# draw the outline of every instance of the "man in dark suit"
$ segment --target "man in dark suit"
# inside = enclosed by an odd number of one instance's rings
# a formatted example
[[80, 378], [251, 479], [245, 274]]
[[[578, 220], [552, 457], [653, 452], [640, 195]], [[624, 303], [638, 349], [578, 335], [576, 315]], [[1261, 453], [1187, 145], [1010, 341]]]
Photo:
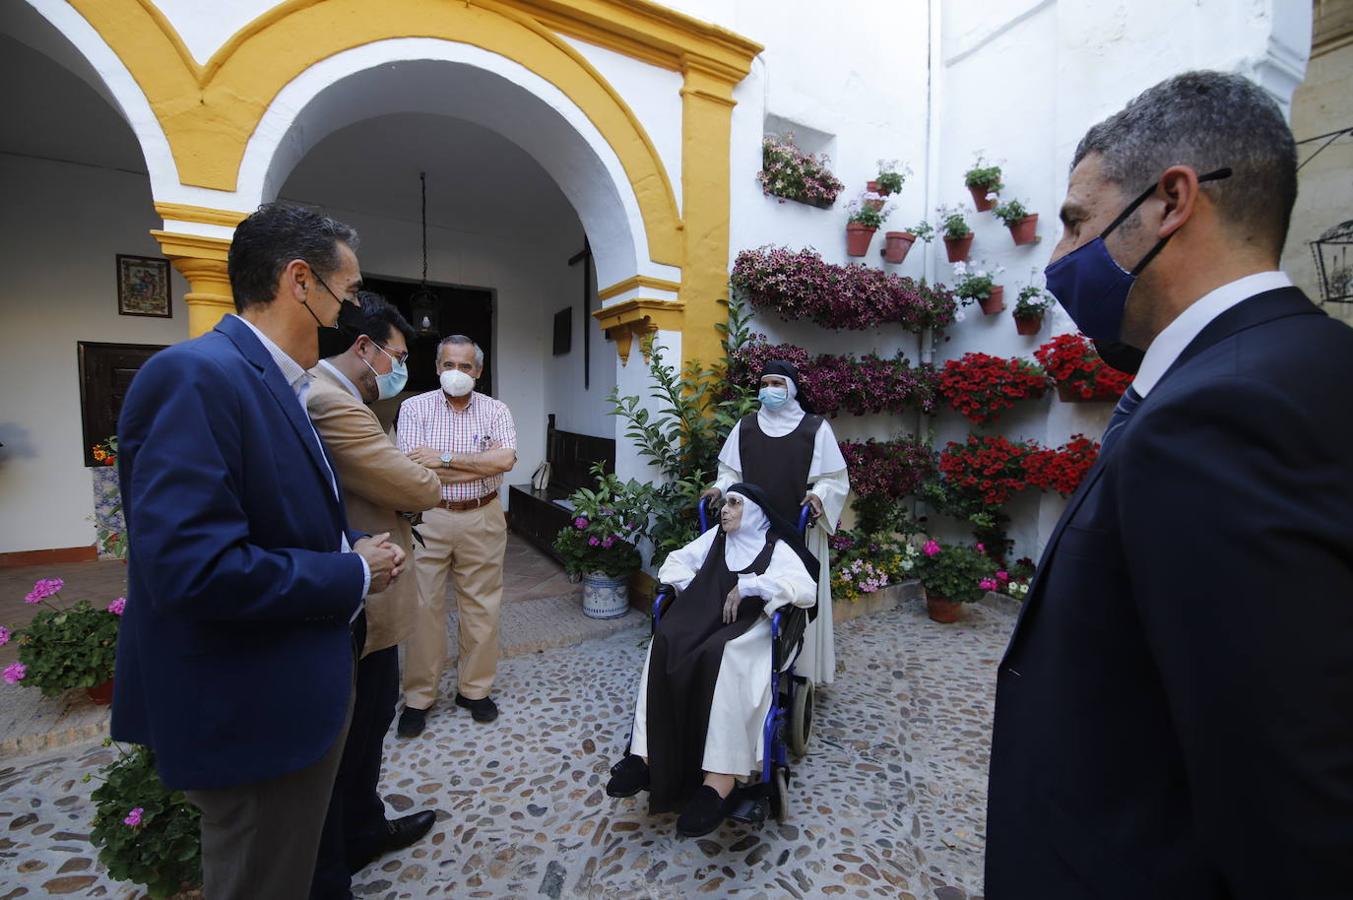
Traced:
[[1049, 287], [1088, 336], [1145, 350], [1136, 381], [1113, 414], [1098, 460], [1054, 529], [999, 673], [990, 775], [985, 896], [992, 898], [1334, 898], [1353, 894], [1353, 420], [1347, 395], [1353, 376], [1353, 331], [1324, 315], [1277, 268], [1297, 190], [1294, 140], [1275, 102], [1239, 75], [1194, 71], [1161, 83], [1088, 132], [1076, 152], [1062, 216], [1065, 230], [1047, 272]]
[[360, 281], [352, 229], [307, 210], [273, 203], [245, 219], [235, 230], [227, 267], [239, 316], [226, 316], [210, 334], [164, 349], [139, 370], [119, 417], [120, 477], [130, 543], [128, 601], [119, 636], [111, 735], [151, 747], [162, 782], [182, 790], [200, 808], [205, 896], [217, 899], [305, 897], [352, 704], [355, 636], [364, 632], [363, 598], [384, 589], [399, 574], [405, 555], [384, 536], [349, 531], [333, 465], [306, 416], [307, 370], [318, 362], [318, 326], [331, 327]]

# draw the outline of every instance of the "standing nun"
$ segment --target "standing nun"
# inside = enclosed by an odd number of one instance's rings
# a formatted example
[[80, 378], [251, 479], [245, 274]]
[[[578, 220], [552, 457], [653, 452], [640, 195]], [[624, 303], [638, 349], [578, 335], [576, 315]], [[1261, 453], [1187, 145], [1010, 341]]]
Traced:
[[651, 814], [681, 809], [677, 832], [692, 837], [710, 833], [722, 823], [734, 781], [759, 769], [762, 761], [762, 726], [771, 704], [772, 633], [770, 615], [788, 604], [811, 610], [816, 601], [814, 580], [817, 563], [799, 538], [796, 527], [765, 507], [766, 499], [755, 486], [739, 484], [730, 486], [718, 525], [666, 558], [658, 579], [679, 591], [660, 619], [645, 661], [636, 702], [630, 745], [606, 787], [609, 796], [624, 797], [649, 789]]
[[798, 370], [786, 360], [769, 361], [761, 373], [758, 412], [746, 416], [731, 431], [720, 453], [716, 483], [703, 494], [715, 498], [737, 481], [756, 485], [764, 492], [778, 515], [797, 523], [801, 506], [810, 504], [815, 525], [804, 538], [811, 553], [821, 563], [817, 583], [818, 614], [808, 627], [797, 671], [820, 685], [834, 682], [835, 662], [828, 542], [843, 511], [849, 487], [846, 463], [829, 422], [805, 409], [798, 397]]

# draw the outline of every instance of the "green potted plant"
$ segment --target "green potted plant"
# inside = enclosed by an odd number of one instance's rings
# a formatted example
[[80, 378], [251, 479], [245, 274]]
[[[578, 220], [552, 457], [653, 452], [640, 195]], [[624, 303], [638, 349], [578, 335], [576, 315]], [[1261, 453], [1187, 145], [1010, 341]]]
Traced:
[[569, 498], [574, 516], [573, 522], [558, 533], [555, 543], [568, 574], [583, 581], [583, 611], [588, 617], [601, 619], [621, 617], [628, 609], [628, 584], [630, 576], [642, 567], [642, 558], [635, 544], [648, 524], [654, 501], [654, 487], [632, 479], [623, 482], [613, 473], [606, 473], [600, 462], [591, 469], [596, 479], [595, 487], [578, 489]]
[[1009, 229], [1014, 243], [1018, 246], [1035, 243], [1038, 239], [1036, 234], [1038, 217], [1038, 213], [1031, 213], [1017, 198], [998, 204], [995, 208], [994, 213]]
[[959, 545], [943, 545], [932, 538], [924, 544], [914, 566], [914, 573], [920, 580], [925, 591], [928, 615], [934, 622], [951, 623], [960, 619], [962, 604], [975, 602], [983, 597], [988, 590], [994, 590], [995, 563], [978, 548]]
[[119, 757], [94, 776], [103, 783], [91, 793], [96, 806], [90, 840], [99, 850], [99, 860], [113, 878], [145, 886], [151, 898], [166, 898], [201, 886], [200, 814], [181, 791], [171, 791], [162, 784], [155, 770], [151, 750], [135, 744], [129, 753], [119, 747]]
[[1031, 284], [1020, 290], [1013, 312], [1018, 334], [1028, 336], [1037, 335], [1041, 329], [1044, 314], [1052, 305], [1054, 298], [1044, 289]]
[[972, 266], [965, 262], [955, 262], [953, 268], [956, 283], [953, 291], [960, 297], [978, 303], [985, 315], [992, 315], [1004, 309], [1003, 294], [1003, 286], [994, 283], [994, 278], [1004, 271], [1003, 267], [997, 267], [992, 271]]
[[850, 203], [847, 227], [847, 255], [854, 257], [862, 257], [866, 255], [874, 233], [890, 213], [890, 209], [881, 207], [877, 208], [871, 205], [869, 195], [865, 194], [860, 200]]
[[966, 220], [965, 211], [961, 206], [951, 208], [943, 206], [937, 210], [940, 220], [938, 228], [942, 233], [949, 262], [954, 263], [967, 260], [973, 241], [974, 235]]
[[974, 162], [965, 174], [965, 184], [969, 189], [977, 210], [983, 212], [991, 210], [996, 202], [996, 196], [1003, 187], [1001, 166], [986, 161], [979, 152]]
[[910, 172], [910, 167], [899, 167], [897, 160], [878, 160], [879, 170], [876, 179], [868, 182], [868, 190], [884, 197], [894, 194], [900, 193]]
[[927, 222], [923, 220], [908, 230], [900, 231], [885, 231], [885, 245], [881, 252], [887, 262], [891, 264], [899, 264], [904, 261], [914, 242], [918, 239], [925, 243], [929, 243], [934, 239], [935, 229]]
[[13, 632], [0, 627], [0, 646], [15, 638], [19, 647], [19, 661], [5, 668], [3, 675], [6, 682], [40, 688], [44, 696], [52, 697], [70, 689], [83, 688], [95, 703], [104, 704], [111, 702], [118, 627], [126, 600], [120, 597], [100, 611], [83, 600], [65, 609], [50, 602], [65, 587], [62, 578], [44, 578], [37, 581], [25, 598], [26, 604], [43, 606], [28, 625]]

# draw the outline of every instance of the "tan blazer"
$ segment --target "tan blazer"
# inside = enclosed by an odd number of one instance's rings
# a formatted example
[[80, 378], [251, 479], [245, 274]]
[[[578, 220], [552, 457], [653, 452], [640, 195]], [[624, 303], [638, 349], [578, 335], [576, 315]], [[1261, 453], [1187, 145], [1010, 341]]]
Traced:
[[412, 630], [419, 595], [412, 565], [413, 548], [410, 524], [396, 512], [420, 512], [436, 506], [442, 496], [439, 479], [433, 471], [410, 460], [397, 448], [369, 407], [358, 399], [322, 364], [309, 371], [316, 376], [306, 402], [311, 421], [333, 457], [351, 528], [372, 534], [387, 533], [410, 557], [400, 578], [386, 591], [369, 596], [367, 603], [367, 635], [363, 655], [393, 646], [404, 640]]

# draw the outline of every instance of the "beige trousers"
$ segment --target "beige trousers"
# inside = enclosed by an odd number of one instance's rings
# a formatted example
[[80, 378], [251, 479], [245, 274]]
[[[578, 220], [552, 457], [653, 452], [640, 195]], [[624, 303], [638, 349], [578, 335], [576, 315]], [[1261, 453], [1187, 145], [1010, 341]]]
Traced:
[[406, 707], [426, 710], [437, 700], [439, 683], [447, 656], [447, 582], [449, 574], [457, 605], [459, 638], [458, 691], [468, 699], [482, 699], [490, 694], [498, 659], [504, 559], [507, 538], [504, 512], [499, 499], [475, 510], [453, 511], [437, 508], [425, 512], [419, 529], [426, 546], [414, 542], [414, 567], [420, 597], [413, 630], [407, 642], [403, 683]]

